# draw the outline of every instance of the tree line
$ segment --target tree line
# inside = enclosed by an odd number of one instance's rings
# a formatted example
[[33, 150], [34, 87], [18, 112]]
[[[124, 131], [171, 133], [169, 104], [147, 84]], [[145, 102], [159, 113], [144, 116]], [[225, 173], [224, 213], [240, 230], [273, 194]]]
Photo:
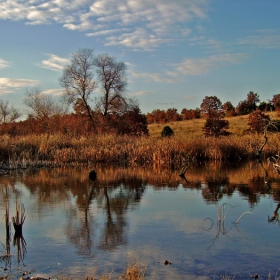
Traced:
[[[225, 117], [232, 117], [240, 115], [247, 115], [257, 110], [263, 112], [280, 111], [280, 94], [274, 95], [272, 99], [267, 102], [261, 101], [260, 100], [258, 93], [253, 93], [255, 92], [251, 91], [247, 95], [247, 99], [240, 101], [235, 108], [230, 101], [223, 103], [219, 100], [215, 100], [219, 103], [217, 104], [211, 104], [214, 106], [219, 106], [219, 110], [223, 111]], [[207, 112], [203, 109], [204, 105], [202, 100], [202, 107], [193, 109], [189, 109], [183, 108], [180, 114], [176, 108], [170, 108], [166, 110], [162, 110], [156, 109], [151, 112], [146, 114], [147, 120], [149, 124], [156, 123], [162, 124], [177, 121], [195, 119], [203, 117], [207, 117]]]
[[215, 136], [228, 135], [227, 131], [229, 124], [225, 117], [250, 114], [248, 125], [254, 130], [259, 132], [271, 122], [269, 116], [264, 113], [270, 111], [280, 111], [280, 94], [274, 95], [272, 99], [267, 102], [261, 102], [258, 94], [251, 91], [247, 94], [247, 98], [234, 107], [230, 101], [223, 103], [215, 96], [206, 96], [198, 109], [183, 109], [180, 114], [175, 108], [164, 110], [155, 109], [151, 113], [143, 114], [140, 109], [137, 100], [125, 97], [127, 82], [125, 63], [117, 61], [115, 57], [105, 54], [95, 56], [92, 49], [81, 49], [72, 54], [71, 62], [63, 68], [62, 76], [58, 79], [65, 93], [59, 98], [44, 94], [39, 88], [26, 89], [24, 103], [28, 109], [28, 115], [25, 120], [16, 121], [21, 117], [21, 113], [7, 101], [0, 100], [0, 134], [8, 134], [14, 136], [48, 133], [61, 133], [73, 136], [95, 134], [112, 133], [120, 135], [128, 134], [137, 136], [148, 135], [148, 124], [155, 123], [167, 123], [204, 117], [206, 121], [203, 131], [206, 136]]

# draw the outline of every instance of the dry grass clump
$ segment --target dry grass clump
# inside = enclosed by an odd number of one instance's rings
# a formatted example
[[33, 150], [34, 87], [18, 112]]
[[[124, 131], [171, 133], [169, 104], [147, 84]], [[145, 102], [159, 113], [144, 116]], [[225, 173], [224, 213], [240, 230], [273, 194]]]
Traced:
[[[145, 275], [146, 269], [145, 267], [141, 267], [138, 263], [136, 263], [132, 265], [129, 265], [124, 273], [117, 278], [112, 276], [112, 273], [107, 274], [103, 274], [99, 279], [100, 280], [109, 280], [113, 279], [126, 280], [143, 280]], [[86, 276], [82, 279], [85, 280], [97, 280], [96, 275], [94, 274], [91, 276]], [[69, 280], [73, 278], [67, 278], [63, 277], [62, 280]]]
[[121, 275], [119, 279], [122, 280], [143, 280], [145, 275], [146, 269], [147, 268], [141, 268], [138, 263], [137, 263], [133, 265], [129, 265], [124, 274], [125, 275]]

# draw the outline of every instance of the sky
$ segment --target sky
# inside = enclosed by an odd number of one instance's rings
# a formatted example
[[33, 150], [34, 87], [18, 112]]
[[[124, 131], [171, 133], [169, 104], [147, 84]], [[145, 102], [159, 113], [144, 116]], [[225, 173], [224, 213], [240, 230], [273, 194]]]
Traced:
[[0, 1], [0, 99], [8, 102], [20, 110], [24, 110], [23, 100], [28, 90], [37, 87], [45, 94], [59, 96], [64, 91], [59, 82], [63, 68], [70, 63], [71, 54], [85, 48], [93, 49], [94, 55], [107, 54], [114, 56], [117, 61], [125, 62], [127, 66], [127, 84], [126, 97], [136, 98], [143, 113], [151, 112], [156, 109], [165, 110], [175, 107], [180, 113], [183, 108], [192, 109], [198, 108], [206, 96], [216, 96], [224, 103], [229, 101], [235, 106], [241, 101], [246, 99], [248, 93], [252, 91], [259, 94], [260, 100], [266, 102], [280, 92], [280, 0], [16, 0]]

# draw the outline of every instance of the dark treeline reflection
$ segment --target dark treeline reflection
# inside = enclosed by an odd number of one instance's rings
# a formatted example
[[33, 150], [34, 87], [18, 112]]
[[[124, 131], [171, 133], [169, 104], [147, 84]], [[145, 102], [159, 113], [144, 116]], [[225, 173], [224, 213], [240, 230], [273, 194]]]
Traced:
[[[35, 170], [29, 170], [9, 176], [1, 176], [1, 187], [11, 187], [13, 193], [19, 192], [14, 186], [18, 183], [23, 184], [30, 192], [38, 197], [38, 207], [44, 207], [44, 203], [64, 201], [69, 195], [70, 191], [76, 198], [77, 207], [84, 211], [88, 211], [91, 201], [95, 199], [108, 210], [108, 217], [110, 217], [110, 209], [117, 201], [111, 202], [110, 194], [114, 193], [114, 199], [117, 199], [116, 190], [119, 190], [118, 205], [124, 203], [124, 207], [133, 207], [140, 202], [145, 189], [148, 185], [156, 190], [164, 188], [175, 190], [181, 186], [192, 189], [203, 190], [202, 194], [207, 202], [214, 199], [206, 194], [210, 193], [214, 195], [215, 200], [220, 199], [225, 195], [231, 196], [237, 190], [241, 196], [248, 197], [248, 200], [252, 205], [258, 202], [260, 195], [270, 193], [276, 201], [280, 200], [280, 175], [271, 168], [266, 162], [262, 163], [257, 162], [242, 162], [233, 164], [221, 162], [214, 162], [197, 164], [190, 164], [186, 170], [185, 179], [179, 176], [180, 170], [172, 170], [168, 168], [134, 167], [104, 166], [97, 166], [91, 167], [43, 169]], [[97, 179], [94, 183], [88, 178], [88, 174], [91, 169], [95, 169], [97, 173]]]
[[[126, 244], [127, 240], [126, 234], [128, 225], [127, 220], [127, 210], [133, 210], [141, 204], [141, 199], [148, 186], [157, 190], [167, 188], [173, 191], [180, 187], [200, 190], [206, 203], [211, 203], [238, 192], [240, 196], [246, 197], [251, 206], [259, 202], [261, 196], [269, 194], [276, 202], [280, 201], [280, 176], [266, 163], [255, 162], [232, 164], [220, 162], [193, 164], [187, 166], [184, 179], [179, 176], [180, 170], [172, 170], [168, 168], [102, 166], [71, 168], [64, 168], [29, 170], [1, 177], [1, 203], [4, 204], [8, 197], [15, 198], [20, 196], [20, 189], [14, 186], [23, 186], [30, 192], [36, 212], [40, 219], [40, 214], [59, 203], [70, 201], [75, 205], [68, 208], [65, 232], [67, 237], [76, 247], [79, 254], [84, 255], [93, 255], [92, 250], [114, 250], [117, 246]], [[96, 169], [97, 179], [93, 182], [88, 178], [89, 170]], [[102, 219], [97, 222], [93, 212], [93, 206], [102, 213]], [[98, 226], [98, 238], [94, 236]]]

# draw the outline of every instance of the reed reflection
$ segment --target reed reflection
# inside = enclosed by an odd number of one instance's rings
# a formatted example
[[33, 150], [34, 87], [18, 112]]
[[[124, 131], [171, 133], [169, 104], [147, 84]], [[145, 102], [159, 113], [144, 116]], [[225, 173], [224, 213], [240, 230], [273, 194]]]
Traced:
[[[11, 248], [11, 242], [12, 232], [10, 218], [10, 201], [14, 194], [16, 194], [16, 202], [18, 198], [19, 192], [15, 190], [14, 186], [8, 186], [7, 181], [3, 179], [4, 183], [1, 187], [2, 193], [1, 197], [4, 202], [5, 208], [5, 214], [4, 216], [5, 220], [5, 246], [1, 243], [5, 249], [5, 253], [0, 256], [0, 261], [4, 263], [4, 273], [6, 276], [2, 279], [10, 277], [12, 269], [13, 255]], [[25, 218], [25, 213], [23, 204], [18, 203], [16, 206], [16, 214], [11, 219], [13, 223], [14, 229], [13, 246], [16, 247], [17, 255], [17, 265], [19, 271], [21, 263], [24, 267], [24, 259], [27, 253], [26, 244], [25, 240], [23, 236], [23, 231], [22, 229]]]

